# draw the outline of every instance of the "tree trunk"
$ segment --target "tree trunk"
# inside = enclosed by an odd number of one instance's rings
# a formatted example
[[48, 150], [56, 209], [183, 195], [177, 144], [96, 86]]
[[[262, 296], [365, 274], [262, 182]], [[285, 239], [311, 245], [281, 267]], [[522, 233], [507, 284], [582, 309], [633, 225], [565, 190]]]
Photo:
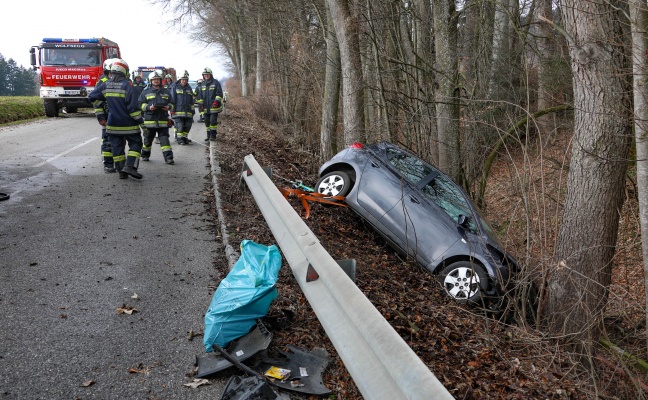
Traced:
[[241, 86], [241, 95], [245, 97], [249, 95], [248, 82], [249, 69], [248, 64], [249, 56], [248, 33], [245, 21], [245, 14], [244, 5], [241, 0], [236, 0], [235, 3], [237, 15], [236, 15], [238, 26], [237, 36], [238, 40], [240, 57], [240, 70], [239, 70]]
[[345, 145], [365, 139], [363, 87], [362, 70], [359, 48], [358, 28], [356, 19], [351, 14], [350, 0], [326, 0], [332, 15], [339, 46], [340, 52], [342, 79], [344, 140]]
[[574, 133], [564, 210], [556, 248], [555, 265], [549, 272], [546, 320], [550, 332], [566, 339], [584, 362], [600, 337], [601, 314], [607, 302], [618, 229], [619, 215], [624, 199], [623, 188], [631, 135], [629, 111], [630, 105], [627, 71], [628, 63], [624, 53], [622, 29], [617, 9], [607, 1], [564, 0], [561, 8], [566, 34], [569, 41], [574, 95]]
[[[629, 4], [631, 21], [633, 65], [634, 121], [636, 148], [636, 155], [637, 181], [640, 219], [642, 248], [642, 257], [644, 268], [644, 279], [647, 301], [648, 299], [648, 125], [648, 106], [647, 101], [648, 97], [648, 61], [647, 57], [648, 47], [648, 12], [645, 0], [630, 0]], [[648, 324], [648, 300], [646, 306], [646, 321]]]
[[[552, 106], [552, 97], [547, 84], [551, 78], [552, 70], [550, 60], [555, 57], [552, 36], [552, 28], [549, 21], [553, 21], [552, 10], [552, 0], [538, 0], [537, 16], [536, 20], [539, 34], [537, 40], [538, 55], [537, 68], [538, 73], [537, 86], [537, 111], [543, 110]], [[537, 119], [537, 124], [540, 134], [545, 135], [553, 131], [553, 127], [550, 124], [553, 115], [545, 115]]]
[[260, 17], [257, 25], [256, 36], [256, 63], [255, 86], [255, 92], [256, 94], [260, 93], [262, 86], [262, 80], [263, 74], [262, 67], [263, 69], [262, 56], [261, 28], [262, 30], [261, 24]]
[[459, 140], [459, 101], [457, 97], [458, 83], [458, 63], [456, 41], [457, 34], [456, 29], [456, 14], [453, 0], [434, 1], [434, 18], [436, 62], [438, 72], [437, 77], [438, 87], [435, 95], [439, 150], [439, 167], [457, 182], [461, 182], [461, 162]]
[[502, 59], [506, 58], [510, 49], [510, 36], [509, 32], [511, 11], [510, 0], [500, 0], [495, 3], [495, 15], [493, 35], [492, 55], [491, 70], [489, 82], [489, 99], [498, 99], [500, 91], [499, 86], [499, 77], [503, 76], [501, 69], [502, 67]]
[[334, 29], [332, 17], [329, 9], [327, 6], [327, 28], [325, 29], [327, 54], [325, 78], [322, 111], [322, 119], [320, 135], [320, 141], [321, 157], [324, 161], [330, 159], [337, 150], [336, 141], [336, 130], [338, 122], [339, 93], [340, 85], [340, 53]]

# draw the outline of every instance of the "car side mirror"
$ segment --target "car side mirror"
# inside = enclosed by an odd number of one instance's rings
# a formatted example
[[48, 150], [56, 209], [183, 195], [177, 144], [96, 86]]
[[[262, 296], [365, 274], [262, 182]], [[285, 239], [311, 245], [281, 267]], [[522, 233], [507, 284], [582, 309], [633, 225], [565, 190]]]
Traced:
[[468, 216], [461, 214], [457, 217], [457, 223], [461, 226], [465, 228], [468, 228], [470, 220], [470, 219]]

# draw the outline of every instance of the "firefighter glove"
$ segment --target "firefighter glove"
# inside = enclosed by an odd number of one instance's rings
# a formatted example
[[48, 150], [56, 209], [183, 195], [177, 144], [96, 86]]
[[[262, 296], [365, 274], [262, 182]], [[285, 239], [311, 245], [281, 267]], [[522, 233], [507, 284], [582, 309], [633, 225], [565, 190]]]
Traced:
[[98, 121], [101, 126], [106, 126], [106, 120], [102, 119]]

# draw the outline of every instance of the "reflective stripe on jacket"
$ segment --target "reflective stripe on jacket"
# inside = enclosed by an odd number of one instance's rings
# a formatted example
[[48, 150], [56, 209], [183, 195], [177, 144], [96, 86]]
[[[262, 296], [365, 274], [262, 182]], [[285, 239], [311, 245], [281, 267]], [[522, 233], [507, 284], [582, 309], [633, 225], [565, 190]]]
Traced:
[[179, 82], [173, 87], [173, 91], [171, 93], [175, 109], [175, 113], [174, 117], [193, 117], [195, 109], [194, 106], [194, 99], [193, 90], [188, 83], [183, 87]]
[[[167, 127], [168, 125], [169, 111], [174, 111], [174, 104], [170, 91], [162, 87], [157, 89], [151, 86], [142, 92], [139, 98], [140, 109], [144, 114], [144, 126], [154, 128]], [[168, 106], [169, 110], [168, 111], [161, 109], [150, 110], [150, 106]]]
[[136, 93], [131, 82], [122, 75], [123, 74], [115, 73], [108, 81], [99, 83], [93, 91], [89, 94], [88, 98], [97, 107], [98, 102], [105, 101], [107, 106], [110, 111], [107, 118], [106, 131], [109, 134], [125, 134], [140, 133], [139, 125], [143, 122], [138, 106]]
[[197, 99], [196, 104], [203, 105], [205, 114], [209, 114], [218, 112], [216, 110], [212, 110], [212, 104], [217, 96], [222, 98], [223, 94], [222, 88], [218, 80], [212, 78], [208, 80], [204, 80], [197, 89]]

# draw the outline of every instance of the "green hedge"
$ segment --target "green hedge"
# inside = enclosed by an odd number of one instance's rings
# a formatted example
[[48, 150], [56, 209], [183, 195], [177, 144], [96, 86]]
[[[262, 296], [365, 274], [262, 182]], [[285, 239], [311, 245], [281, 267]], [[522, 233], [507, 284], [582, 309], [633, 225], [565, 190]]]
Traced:
[[41, 98], [37, 96], [0, 96], [0, 124], [22, 120], [35, 118], [45, 116], [44, 111], [43, 102]]

